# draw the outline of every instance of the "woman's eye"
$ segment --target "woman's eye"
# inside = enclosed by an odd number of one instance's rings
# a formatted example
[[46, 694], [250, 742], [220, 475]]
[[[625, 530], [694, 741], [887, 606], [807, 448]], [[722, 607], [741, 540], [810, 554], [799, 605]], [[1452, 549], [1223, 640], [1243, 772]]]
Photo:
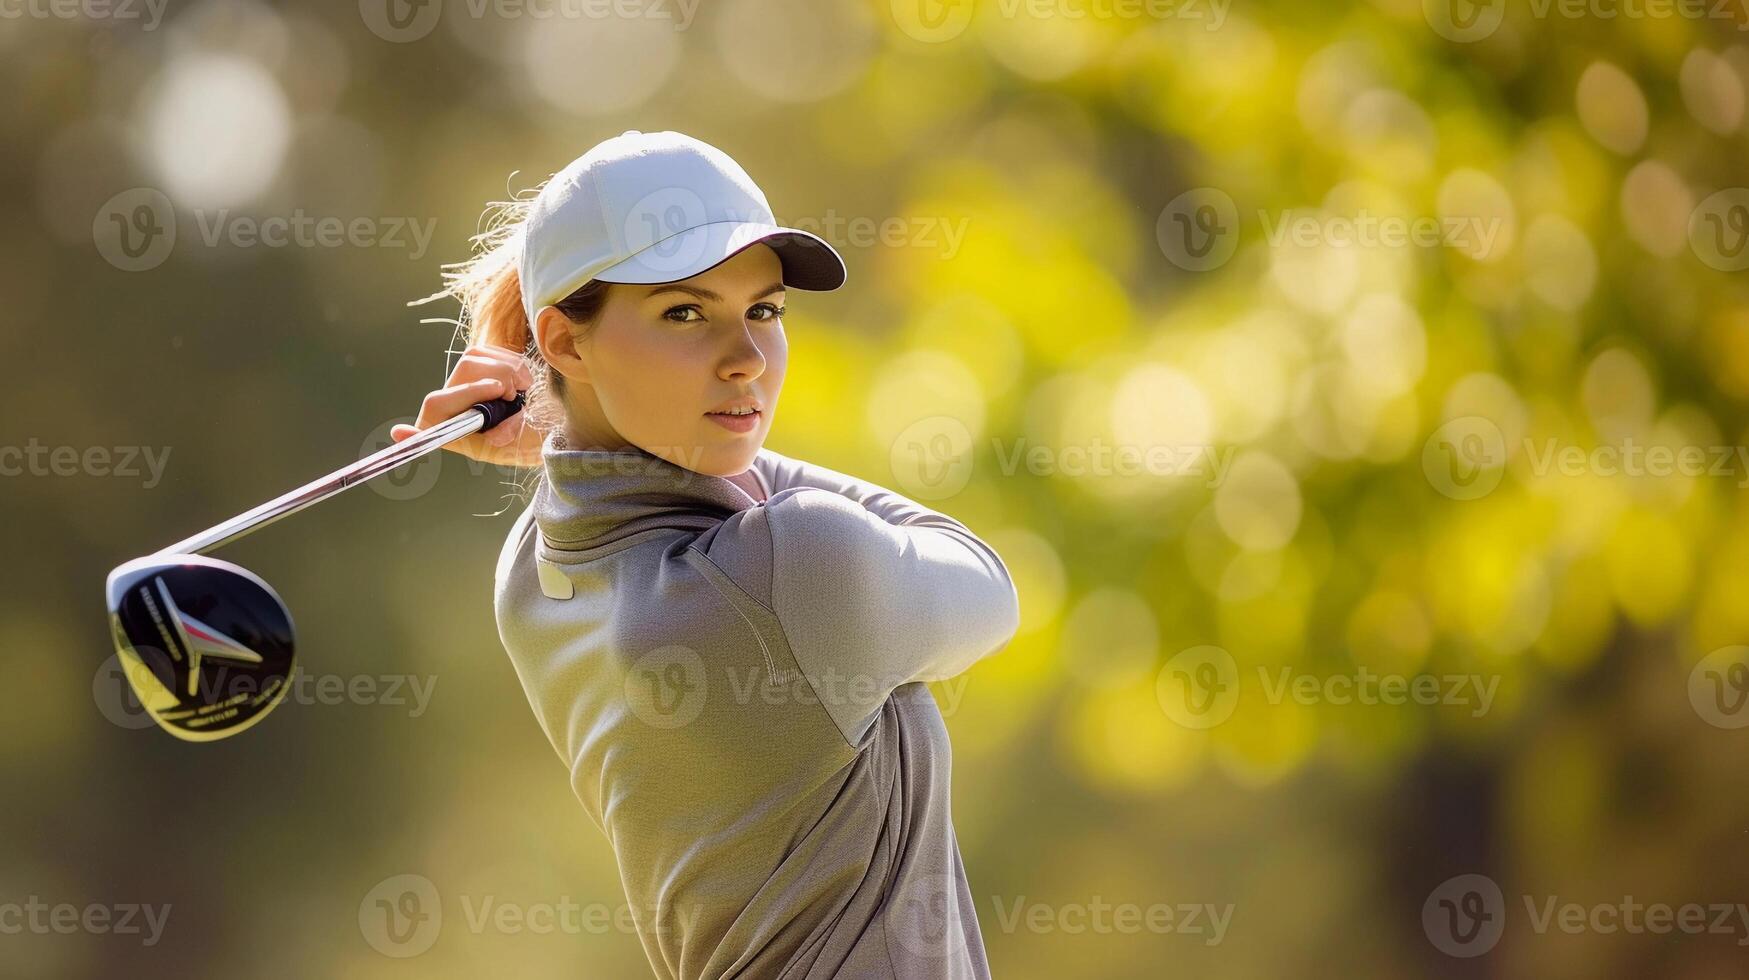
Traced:
[[[705, 318], [700, 307], [694, 303], [670, 308], [662, 314], [663, 318], [678, 323], [703, 322]], [[785, 308], [768, 303], [759, 303], [749, 309], [749, 318], [760, 321], [782, 318]]]

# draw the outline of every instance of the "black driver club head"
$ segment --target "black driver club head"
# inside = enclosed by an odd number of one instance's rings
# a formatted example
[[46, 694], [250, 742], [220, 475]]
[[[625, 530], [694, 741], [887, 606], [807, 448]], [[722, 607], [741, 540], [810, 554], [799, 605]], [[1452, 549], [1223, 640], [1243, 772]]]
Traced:
[[205, 557], [205, 553], [471, 434], [492, 428], [521, 412], [526, 398], [519, 391], [514, 398], [476, 403], [463, 412], [153, 554], [116, 567], [107, 578], [106, 596], [118, 659], [132, 689], [152, 720], [180, 740], [210, 742], [239, 732], [258, 722], [287, 695], [295, 671], [294, 631], [288, 610], [275, 591], [257, 576], [234, 564]]
[[114, 569], [108, 577], [106, 591], [115, 645], [128, 683], [151, 718], [172, 735], [187, 741], [211, 741], [238, 733], [259, 721], [286, 696], [295, 666], [294, 630], [287, 608], [271, 587], [241, 566], [203, 556], [159, 554], [132, 560]]

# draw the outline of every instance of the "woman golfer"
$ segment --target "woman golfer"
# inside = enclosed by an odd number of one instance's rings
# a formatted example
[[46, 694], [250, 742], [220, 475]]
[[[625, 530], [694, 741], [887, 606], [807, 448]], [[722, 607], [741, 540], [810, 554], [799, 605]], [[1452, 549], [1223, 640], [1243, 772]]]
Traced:
[[495, 605], [500, 634], [542, 729], [570, 771], [573, 790], [613, 847], [640, 940], [659, 978], [985, 978], [989, 969], [950, 816], [950, 749], [942, 717], [924, 682], [952, 677], [1008, 643], [1018, 625], [1018, 595], [998, 554], [960, 523], [880, 486], [762, 449], [786, 379], [785, 289], [833, 290], [846, 279], [841, 257], [819, 237], [777, 225], [763, 192], [724, 152], [683, 134], [628, 132], [595, 146], [509, 210], [502, 224], [478, 238], [478, 256], [447, 275], [447, 292], [462, 302], [469, 346], [443, 388], [426, 396], [415, 425], [396, 428], [397, 439], [456, 415], [474, 402], [528, 390], [529, 408], [499, 428], [450, 445], [474, 458], [539, 468], [531, 503], [512, 528], [496, 566]]

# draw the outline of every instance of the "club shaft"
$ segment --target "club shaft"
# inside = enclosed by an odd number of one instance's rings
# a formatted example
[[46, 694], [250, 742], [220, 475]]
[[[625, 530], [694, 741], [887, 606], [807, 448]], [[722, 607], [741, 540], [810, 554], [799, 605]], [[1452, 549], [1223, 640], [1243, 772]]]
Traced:
[[479, 430], [486, 422], [480, 411], [469, 410], [429, 428], [226, 521], [160, 550], [157, 554], [204, 554], [292, 514]]

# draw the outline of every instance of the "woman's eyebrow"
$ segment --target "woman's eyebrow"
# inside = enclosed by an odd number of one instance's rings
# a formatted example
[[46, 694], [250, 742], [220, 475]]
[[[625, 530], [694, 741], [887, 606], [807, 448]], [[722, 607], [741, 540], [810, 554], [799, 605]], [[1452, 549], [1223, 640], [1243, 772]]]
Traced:
[[[646, 294], [646, 298], [654, 297], [666, 292], [683, 292], [708, 301], [723, 302], [723, 297], [715, 292], [705, 288], [676, 284], [663, 284], [652, 289]], [[751, 299], [756, 301], [777, 292], [784, 291], [786, 287], [781, 281], [767, 287]]]

